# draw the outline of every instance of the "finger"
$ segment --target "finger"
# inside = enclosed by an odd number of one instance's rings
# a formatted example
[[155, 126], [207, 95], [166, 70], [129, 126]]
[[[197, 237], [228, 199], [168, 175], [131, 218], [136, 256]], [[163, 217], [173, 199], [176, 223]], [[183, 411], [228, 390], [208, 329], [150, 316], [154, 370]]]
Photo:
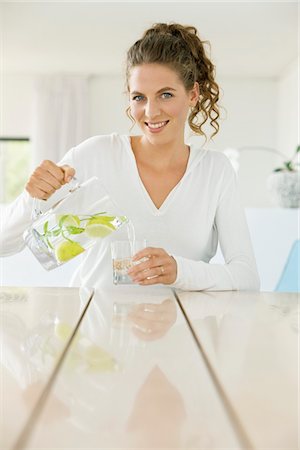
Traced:
[[145, 322], [146, 323], [164, 323], [165, 321], [165, 316], [160, 313], [160, 311], [150, 312], [140, 311], [135, 313], [131, 312], [128, 316], [128, 319], [133, 322], [138, 324], [141, 320], [141, 323]]
[[28, 193], [29, 193], [31, 197], [36, 198], [42, 200], [46, 200], [52, 195], [50, 194], [46, 194], [44, 191], [40, 190], [37, 186], [33, 187], [26, 185], [26, 189]]
[[138, 315], [143, 313], [143, 314], [147, 313], [151, 314], [156, 312], [160, 306], [159, 304], [149, 303], [141, 303], [133, 306], [129, 313], [129, 315], [134, 314], [138, 314]]
[[164, 255], [168, 255], [167, 254], [163, 249], [160, 248], [148, 247], [144, 249], [143, 249], [135, 254], [132, 259], [134, 261], [141, 259], [144, 257], [146, 257], [150, 258]]
[[48, 194], [49, 193], [53, 193], [53, 192], [61, 187], [60, 183], [51, 176], [47, 175], [46, 174], [44, 178], [37, 178], [36, 176], [32, 177], [32, 182], [35, 183], [38, 188]]
[[[25, 187], [27, 191], [32, 197], [40, 199], [47, 200], [56, 190], [60, 189], [63, 184], [65, 184], [64, 177], [65, 173], [63, 169], [57, 166], [56, 164], [49, 160], [44, 160], [34, 171]], [[74, 169], [70, 170], [68, 168], [68, 173], [73, 173]]]
[[150, 327], [153, 331], [159, 328], [164, 324], [163, 322], [159, 322], [156, 320], [152, 320], [146, 317], [135, 317], [130, 319], [133, 325], [134, 326], [140, 330], [143, 331], [147, 331]]
[[64, 184], [65, 183], [64, 178], [64, 170], [60, 167], [56, 165], [56, 164], [49, 160], [45, 160], [41, 163], [40, 167], [43, 171], [44, 170], [53, 176], [56, 180], [60, 182], [60, 184]]
[[63, 177], [63, 173], [62, 171], [58, 173], [53, 171], [49, 171], [45, 166], [39, 166], [33, 173], [30, 179], [30, 181], [32, 181], [38, 183], [39, 183], [41, 179], [43, 181], [49, 184], [53, 188], [57, 190], [58, 189], [64, 184]]
[[147, 279], [154, 277], [161, 277], [161, 279], [164, 275], [164, 272], [161, 271], [161, 265], [160, 267], [156, 267], [149, 269], [143, 270], [145, 271], [140, 271], [139, 273], [132, 277], [133, 281], [134, 282], [138, 282], [142, 280]]
[[148, 270], [151, 268], [162, 266], [162, 265], [167, 263], [165, 259], [160, 259], [158, 258], [154, 260], [151, 258], [146, 261], [133, 265], [128, 271], [129, 276], [134, 276], [140, 273], [141, 272]]
[[146, 278], [138, 282], [139, 285], [152, 285], [159, 284], [163, 283], [163, 278], [160, 276], [156, 276], [151, 278]]
[[51, 195], [56, 190], [51, 185], [44, 181], [34, 176], [32, 176], [29, 181], [26, 185], [25, 187], [26, 189], [32, 197], [39, 198], [43, 198], [43, 199]]
[[75, 174], [75, 169], [67, 165], [60, 166], [64, 173], [64, 179], [65, 183], [67, 183], [71, 181]]
[[158, 310], [155, 314], [149, 314], [140, 315], [142, 314], [131, 316], [129, 317], [131, 322], [139, 324], [149, 324], [154, 327], [161, 327], [161, 326], [166, 324], [170, 321], [168, 317], [165, 315], [159, 314]]
[[146, 341], [152, 341], [160, 338], [167, 332], [163, 329], [153, 332], [152, 330], [150, 333], [146, 333], [139, 330], [134, 327], [132, 327], [132, 331], [135, 336], [141, 340]]
[[36, 185], [42, 190], [43, 190], [48, 193], [52, 190], [53, 192], [58, 189], [62, 186], [61, 182], [56, 179], [51, 173], [41, 168], [37, 168], [31, 177], [29, 182]]

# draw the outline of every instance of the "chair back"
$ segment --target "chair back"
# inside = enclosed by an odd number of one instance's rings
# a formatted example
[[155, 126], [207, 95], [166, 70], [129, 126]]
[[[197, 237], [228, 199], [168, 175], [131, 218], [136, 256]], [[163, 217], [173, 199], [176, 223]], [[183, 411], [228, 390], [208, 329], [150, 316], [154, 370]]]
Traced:
[[282, 292], [300, 292], [300, 242], [300, 238], [294, 242], [292, 247], [290, 251], [285, 265], [279, 280], [275, 289], [275, 291]]

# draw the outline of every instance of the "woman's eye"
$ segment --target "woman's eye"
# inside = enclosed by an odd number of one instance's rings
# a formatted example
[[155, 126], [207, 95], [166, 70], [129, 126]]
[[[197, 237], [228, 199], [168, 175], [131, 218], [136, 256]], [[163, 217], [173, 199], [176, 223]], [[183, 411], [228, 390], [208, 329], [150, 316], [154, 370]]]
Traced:
[[142, 95], [137, 95], [133, 97], [132, 100], [135, 101], [139, 102], [140, 101], [144, 98], [143, 97]]
[[162, 98], [167, 99], [173, 97], [173, 95], [171, 93], [167, 92], [166, 92], [162, 94]]

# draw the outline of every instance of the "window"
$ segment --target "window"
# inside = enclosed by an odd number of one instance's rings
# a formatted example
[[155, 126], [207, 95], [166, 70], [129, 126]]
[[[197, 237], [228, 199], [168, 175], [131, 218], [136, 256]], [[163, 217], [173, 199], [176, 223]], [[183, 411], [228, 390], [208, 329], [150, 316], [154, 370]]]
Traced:
[[31, 148], [31, 144], [29, 138], [0, 137], [0, 203], [8, 203], [14, 200], [22, 191], [30, 175], [32, 155]]

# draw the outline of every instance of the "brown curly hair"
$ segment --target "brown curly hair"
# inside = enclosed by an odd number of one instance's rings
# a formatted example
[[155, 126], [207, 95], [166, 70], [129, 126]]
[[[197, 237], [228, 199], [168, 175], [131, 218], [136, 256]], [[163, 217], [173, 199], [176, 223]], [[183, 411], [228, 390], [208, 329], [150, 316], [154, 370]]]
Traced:
[[[199, 83], [200, 96], [196, 106], [192, 108], [188, 118], [188, 122], [191, 129], [197, 134], [207, 136], [202, 128], [207, 121], [210, 120], [210, 125], [215, 129], [211, 136], [212, 137], [218, 133], [219, 127], [218, 119], [220, 115], [217, 103], [219, 99], [219, 87], [215, 80], [215, 67], [205, 53], [204, 44], [210, 44], [206, 41], [201, 41], [197, 33], [197, 29], [192, 26], [186, 26], [175, 23], [157, 23], [143, 33], [142, 38], [133, 44], [127, 52], [126, 71], [126, 78], [127, 90], [129, 90], [129, 82], [130, 72], [133, 67], [147, 63], [158, 63], [166, 65], [175, 70], [182, 82], [187, 92], [193, 88], [195, 82]], [[128, 109], [127, 113], [130, 118], [130, 110]]]

